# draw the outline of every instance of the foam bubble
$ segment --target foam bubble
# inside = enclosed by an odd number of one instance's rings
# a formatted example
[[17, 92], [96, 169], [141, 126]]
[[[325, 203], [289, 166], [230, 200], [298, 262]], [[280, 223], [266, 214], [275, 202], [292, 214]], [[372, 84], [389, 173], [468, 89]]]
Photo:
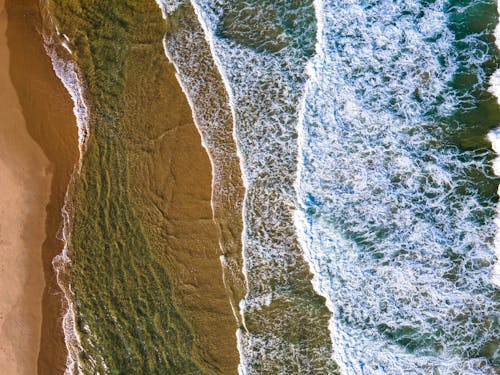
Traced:
[[[491, 76], [490, 81], [490, 87], [489, 89], [491, 93], [497, 97], [497, 100], [500, 105], [500, 69], [496, 71], [495, 71], [493, 75]], [[499, 21], [494, 31], [494, 35], [497, 48], [500, 49], [500, 21]], [[500, 1], [497, 1], [497, 11], [500, 15]]]
[[497, 101], [500, 105], [500, 70], [498, 70], [494, 72], [490, 78], [490, 86], [489, 90], [497, 99]]
[[[495, 238], [495, 246], [497, 261], [494, 267], [492, 280], [495, 284], [500, 287], [500, 203], [497, 206], [497, 217], [495, 221], [497, 228], [497, 234]], [[492, 75], [490, 79], [490, 85], [489, 90], [493, 95], [497, 97], [497, 101], [500, 105], [500, 69], [497, 69]], [[491, 131], [488, 135], [489, 140], [492, 144], [493, 150], [500, 156], [500, 129], [496, 129]], [[500, 19], [494, 32], [497, 49], [500, 49]], [[494, 160], [493, 165], [494, 171], [497, 176], [500, 176], [500, 157], [498, 157]], [[498, 12], [500, 15], [500, 1], [497, 1], [497, 6]], [[500, 194], [500, 187], [499, 189], [499, 196]]]
[[171, 14], [177, 10], [180, 6], [186, 2], [186, 0], [155, 0], [159, 7], [162, 12], [163, 19], [167, 19], [168, 15]]
[[[285, 374], [302, 369], [304, 373], [333, 373], [330, 344], [326, 325], [327, 317], [325, 309], [310, 301], [311, 296], [316, 298], [307, 277], [307, 269], [298, 246], [291, 213], [295, 200], [292, 186], [296, 168], [297, 147], [296, 138], [297, 107], [303, 93], [305, 64], [314, 45], [314, 23], [310, 1], [291, 2], [286, 1], [268, 2], [192, 1], [228, 91], [234, 119], [234, 131], [246, 190], [243, 211], [243, 266], [248, 292], [239, 305], [245, 318], [246, 328], [238, 331], [238, 346], [241, 356], [240, 373], [267, 373]], [[314, 325], [325, 328], [320, 332], [302, 332], [302, 327], [293, 327], [303, 321], [302, 326]]]
[[495, 259], [493, 248], [493, 204], [481, 199], [478, 185], [469, 176], [479, 175], [485, 180], [493, 178], [488, 168], [489, 151], [461, 151], [449, 142], [451, 126], [442, 120], [475, 103], [472, 94], [451, 89], [450, 83], [464, 65], [480, 87], [486, 79], [482, 66], [489, 56], [482, 52], [482, 41], [473, 34], [458, 40], [448, 28], [444, 1], [422, 4], [414, 1], [385, 2], [325, 1], [316, 0], [318, 23], [317, 53], [308, 69], [309, 77], [298, 127], [299, 165], [295, 187], [300, 205], [295, 221], [305, 255], [313, 272], [315, 289], [327, 298], [327, 304], [332, 313], [330, 324], [335, 359], [345, 373], [493, 373], [499, 357], [494, 348], [499, 333], [498, 318], [499, 301], [490, 277]]

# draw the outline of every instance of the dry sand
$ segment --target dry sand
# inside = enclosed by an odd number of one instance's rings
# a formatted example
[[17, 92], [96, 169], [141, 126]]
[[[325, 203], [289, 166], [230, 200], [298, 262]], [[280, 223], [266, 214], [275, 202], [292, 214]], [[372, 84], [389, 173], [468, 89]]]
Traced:
[[67, 184], [77, 152], [75, 122], [69, 97], [54, 73], [43, 48], [42, 39], [38, 33], [40, 22], [37, 0], [0, 0], [0, 244], [0, 374], [56, 374], [64, 372], [66, 355], [61, 326], [61, 297], [56, 285], [50, 261], [62, 248], [62, 242], [56, 238], [61, 222], [61, 209]]
[[[2, 12], [0, 19], [0, 202], [0, 286], [0, 374], [60, 374], [64, 373], [66, 354], [61, 326], [62, 301], [50, 261], [62, 248], [62, 243], [56, 239], [61, 222], [60, 214], [68, 181], [77, 155], [77, 135], [70, 97], [54, 73], [38, 32], [40, 25], [37, 0], [0, 0]], [[211, 178], [209, 162], [192, 121], [189, 107], [183, 102], [182, 111], [189, 125], [178, 130], [176, 147], [168, 153], [177, 166], [174, 170], [174, 198], [165, 202], [167, 211], [174, 212], [171, 229], [179, 234], [179, 242], [172, 245], [171, 258], [175, 276], [176, 294], [181, 306], [199, 336], [198, 347], [205, 348], [203, 356], [212, 357], [221, 367], [224, 373], [234, 373], [238, 361], [234, 334], [236, 327], [227, 298], [223, 290], [218, 245], [218, 232], [211, 219], [210, 194]], [[185, 101], [171, 71], [169, 80], [175, 88], [172, 97]]]
[[0, 0], [0, 142], [0, 283], [0, 363], [0, 374], [36, 374], [42, 322], [42, 298], [45, 285], [42, 262], [42, 247], [45, 237], [45, 207], [49, 200], [51, 175], [49, 162], [36, 142], [29, 136], [18, 97], [9, 75], [9, 54], [6, 35], [7, 19], [4, 0]]

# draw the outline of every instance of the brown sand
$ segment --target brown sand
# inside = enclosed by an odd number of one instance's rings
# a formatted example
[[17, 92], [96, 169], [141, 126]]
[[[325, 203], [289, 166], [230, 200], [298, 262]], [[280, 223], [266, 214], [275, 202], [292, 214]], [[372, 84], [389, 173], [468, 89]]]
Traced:
[[53, 374], [62, 373], [65, 367], [66, 354], [61, 327], [61, 296], [56, 284], [51, 264], [52, 258], [62, 250], [62, 243], [56, 236], [61, 224], [61, 210], [70, 174], [77, 156], [77, 135], [71, 100], [53, 71], [49, 58], [45, 54], [42, 40], [38, 32], [40, 23], [37, 0], [0, 0], [2, 11], [0, 21], [1, 32], [0, 39], [0, 118], [0, 273], [2, 289], [0, 293], [0, 374]]
[[[61, 251], [62, 243], [55, 238], [62, 222], [60, 214], [69, 177], [77, 156], [76, 129], [69, 96], [53, 72], [37, 30], [40, 30], [37, 0], [0, 0], [5, 6], [8, 16], [7, 39], [1, 39], [3, 69], [1, 83], [11, 89], [2, 87], [2, 96], [0, 116], [0, 175], [1, 185], [0, 210], [2, 214], [0, 225], [0, 248], [2, 285], [9, 285], [20, 278], [15, 301], [9, 302], [13, 293], [13, 285], [0, 296], [0, 303], [7, 301], [6, 309], [14, 313], [4, 318], [4, 306], [0, 304], [1, 333], [0, 374], [56, 374], [64, 372], [66, 356], [61, 327], [61, 296], [56, 284], [51, 263], [52, 258]], [[192, 121], [189, 107], [183, 102], [182, 109], [184, 126], [179, 128], [176, 137], [177, 145], [169, 153], [173, 163], [171, 171], [176, 182], [172, 197], [165, 202], [167, 211], [176, 213], [171, 219], [169, 235], [174, 232], [177, 238], [168, 257], [175, 271], [176, 295], [198, 337], [197, 346], [204, 349], [203, 357], [212, 359], [223, 373], [233, 373], [238, 362], [234, 334], [236, 326], [223, 289], [218, 246], [218, 232], [211, 219], [210, 200], [210, 165]], [[169, 80], [175, 88], [172, 97], [184, 98], [170, 71]], [[5, 248], [13, 249], [17, 239], [15, 256], [4, 261]], [[4, 31], [6, 26], [5, 9], [0, 20]], [[17, 119], [15, 124], [5, 120], [10, 114]], [[10, 57], [5, 46], [7, 41], [10, 52]], [[7, 69], [10, 58], [10, 78]], [[4, 268], [12, 271], [5, 274]], [[9, 192], [18, 196], [7, 196]], [[16, 222], [14, 212], [19, 216]]]
[[0, 157], [0, 283], [2, 287], [0, 291], [0, 374], [36, 374], [38, 351], [40, 343], [42, 314], [41, 303], [45, 284], [42, 269], [41, 250], [44, 237], [45, 214], [44, 208], [49, 199], [50, 172], [49, 163], [42, 151], [30, 137], [27, 131], [20, 104], [9, 76], [9, 55], [5, 33], [7, 22], [4, 0], [0, 0], [1, 11], [0, 16]]

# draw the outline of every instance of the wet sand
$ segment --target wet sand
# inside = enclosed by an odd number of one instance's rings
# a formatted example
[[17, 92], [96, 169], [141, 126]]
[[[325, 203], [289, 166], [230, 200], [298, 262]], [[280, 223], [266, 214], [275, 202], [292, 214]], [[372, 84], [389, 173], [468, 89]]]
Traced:
[[67, 185], [77, 154], [75, 119], [72, 112], [72, 104], [67, 93], [53, 71], [50, 61], [45, 53], [40, 35], [40, 20], [37, 0], [0, 0], [2, 11], [0, 21], [0, 140], [0, 273], [2, 289], [0, 293], [0, 374], [56, 374], [64, 372], [66, 355], [61, 326], [61, 295], [56, 283], [51, 263], [54, 256], [62, 250], [62, 242], [56, 239], [61, 223], [61, 210]]
[[[145, 127], [140, 149], [131, 148], [129, 165], [133, 200], [144, 202], [137, 211], [147, 237], [161, 256], [162, 262], [172, 277], [174, 300], [181, 314], [187, 321], [192, 329], [194, 337], [193, 354], [211, 374], [236, 374], [239, 361], [236, 342], [237, 321], [231, 309], [229, 291], [224, 288], [221, 260], [222, 250], [220, 244], [223, 240], [221, 229], [213, 219], [212, 202], [212, 168], [198, 130], [193, 121], [193, 114], [175, 75], [175, 70], [164, 54], [160, 34], [154, 56], [159, 59], [150, 65], [142, 59], [140, 51], [130, 52], [130, 59], [135, 67], [140, 65], [145, 71], [154, 72], [155, 85], [148, 84], [148, 78], [130, 79], [139, 73], [131, 68], [127, 93], [128, 108], [133, 109], [127, 114], [134, 124], [155, 124], [150, 128]], [[145, 144], [152, 148], [147, 151], [143, 150]], [[133, 110], [143, 107], [147, 110]], [[237, 238], [241, 235], [237, 228]], [[142, 98], [135, 93], [142, 93]]]

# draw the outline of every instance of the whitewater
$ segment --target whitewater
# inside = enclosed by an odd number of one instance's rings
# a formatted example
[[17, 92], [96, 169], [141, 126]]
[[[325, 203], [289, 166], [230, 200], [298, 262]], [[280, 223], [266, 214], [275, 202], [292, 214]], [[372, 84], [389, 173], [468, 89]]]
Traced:
[[489, 57], [479, 34], [455, 35], [448, 26], [452, 14], [466, 12], [467, 8], [441, 1], [419, 3], [414, 1], [380, 2], [316, 1], [315, 5], [319, 23], [316, 55], [308, 67], [309, 76], [299, 128], [300, 154], [296, 188], [301, 208], [296, 213], [296, 226], [301, 235], [304, 251], [313, 272], [316, 291], [326, 297], [332, 314], [330, 327], [335, 359], [345, 373], [485, 374], [498, 372], [499, 302], [498, 288], [493, 282], [492, 268], [496, 260], [494, 248], [494, 201], [481, 198], [479, 183], [492, 178], [490, 150], [462, 150], [450, 140], [450, 133], [463, 131], [459, 121], [449, 122], [450, 117], [475, 105], [472, 86], [466, 94], [451, 85], [461, 68], [476, 76], [477, 87], [488, 83], [482, 67]]
[[[497, 374], [500, 370], [500, 300], [496, 252], [500, 247], [498, 237], [498, 161], [494, 162], [498, 149], [500, 113], [492, 94], [498, 93], [499, 58], [493, 35], [497, 21], [496, 4], [488, 1], [444, 1], [387, 0], [358, 2], [350, 0], [280, 1], [192, 1], [193, 6], [227, 92], [244, 186], [242, 249], [246, 294], [238, 306], [242, 324], [237, 333], [241, 374], [339, 373], [346, 374]], [[190, 101], [201, 127], [218, 123], [202, 119], [203, 104]], [[166, 17], [182, 6], [183, 2], [159, 1]]]

